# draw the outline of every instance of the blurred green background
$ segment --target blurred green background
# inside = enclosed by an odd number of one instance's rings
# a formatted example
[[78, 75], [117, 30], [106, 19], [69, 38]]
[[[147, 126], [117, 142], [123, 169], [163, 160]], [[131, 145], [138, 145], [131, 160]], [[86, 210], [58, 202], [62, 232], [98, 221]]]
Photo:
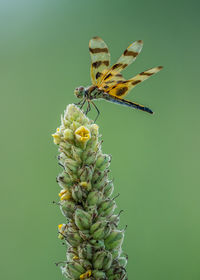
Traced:
[[[59, 187], [54, 180], [60, 170], [56, 161], [57, 148], [53, 143], [51, 135], [60, 124], [60, 116], [68, 103], [77, 102], [72, 92], [76, 86], [90, 84], [88, 42], [91, 37], [99, 35], [108, 43], [113, 63], [133, 40], [144, 39], [144, 48], [137, 61], [124, 72], [126, 78], [157, 65], [164, 65], [164, 70], [137, 87], [129, 94], [129, 99], [148, 106], [157, 113], [153, 116], [103, 101], [97, 103], [102, 115], [97, 121], [104, 139], [103, 152], [112, 154], [111, 176], [115, 181], [115, 193], [120, 193], [117, 211], [124, 210], [121, 220], [121, 228], [128, 224], [123, 249], [129, 256], [128, 274], [130, 279], [145, 280], [200, 280], [200, 234], [199, 145], [200, 141], [199, 112], [200, 95], [199, 90], [199, 10], [200, 6], [199, 1], [143, 1], [137, 1], [41, 0], [0, 0], [0, 41], [1, 143], [1, 230], [0, 271], [1, 279], [49, 279], [64, 279], [54, 262], [65, 259], [65, 248], [57, 238], [57, 225], [65, 221], [59, 209], [50, 202], [58, 198]], [[89, 116], [93, 118], [95, 114], [94, 110]]]

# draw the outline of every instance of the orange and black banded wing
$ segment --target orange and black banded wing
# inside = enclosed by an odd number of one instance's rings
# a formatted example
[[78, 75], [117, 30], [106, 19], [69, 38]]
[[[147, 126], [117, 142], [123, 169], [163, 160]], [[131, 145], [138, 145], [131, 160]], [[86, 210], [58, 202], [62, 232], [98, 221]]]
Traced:
[[111, 76], [113, 77], [105, 81], [102, 81], [99, 87], [101, 89], [105, 91], [106, 92], [108, 92], [111, 88], [117, 84], [117, 83], [126, 81], [124, 77], [123, 77], [121, 73], [116, 72], [112, 72], [113, 75]]
[[99, 37], [93, 37], [89, 42], [89, 48], [91, 59], [91, 76], [92, 84], [98, 86], [104, 74], [106, 73], [110, 63], [110, 54], [107, 46], [103, 40]]
[[163, 68], [162, 66], [158, 66], [145, 71], [126, 81], [120, 81], [110, 88], [107, 89], [107, 93], [112, 96], [114, 96], [120, 98], [124, 98], [132, 88], [133, 88], [138, 84], [144, 81], [154, 74], [158, 72]]
[[138, 40], [131, 44], [124, 52], [115, 64], [109, 69], [107, 73], [105, 73], [102, 79], [102, 83], [107, 82], [113, 78], [116, 74], [117, 73], [119, 73], [129, 65], [133, 62], [135, 61], [141, 50], [143, 46], [143, 44], [142, 40]]

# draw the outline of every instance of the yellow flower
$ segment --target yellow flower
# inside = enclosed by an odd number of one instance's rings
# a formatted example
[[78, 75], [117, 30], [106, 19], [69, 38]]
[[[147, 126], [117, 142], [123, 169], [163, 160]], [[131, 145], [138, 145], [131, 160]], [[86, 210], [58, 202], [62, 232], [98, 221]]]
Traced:
[[63, 200], [69, 200], [71, 197], [71, 193], [67, 190], [62, 190], [59, 194], [61, 202]]
[[83, 142], [84, 143], [88, 141], [91, 137], [90, 132], [85, 126], [80, 126], [77, 130], [76, 128], [75, 134], [76, 138], [79, 142]]
[[63, 225], [64, 224], [59, 224], [58, 227], [59, 231], [60, 231]]
[[74, 260], [78, 260], [80, 258], [78, 256], [74, 256], [73, 259]]
[[80, 182], [81, 187], [87, 188], [88, 184], [87, 182]]
[[93, 271], [89, 270], [83, 274], [80, 275], [80, 279], [85, 279], [91, 276], [92, 272]]
[[52, 134], [52, 135], [54, 139], [54, 143], [56, 144], [60, 144], [61, 140], [60, 136], [56, 133], [54, 134]]

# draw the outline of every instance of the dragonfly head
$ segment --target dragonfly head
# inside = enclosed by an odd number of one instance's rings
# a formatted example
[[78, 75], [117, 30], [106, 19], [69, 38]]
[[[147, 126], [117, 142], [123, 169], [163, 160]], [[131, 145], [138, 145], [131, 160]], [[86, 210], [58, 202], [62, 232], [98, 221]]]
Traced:
[[77, 98], [83, 98], [85, 95], [85, 88], [82, 86], [79, 87], [74, 90], [74, 93]]

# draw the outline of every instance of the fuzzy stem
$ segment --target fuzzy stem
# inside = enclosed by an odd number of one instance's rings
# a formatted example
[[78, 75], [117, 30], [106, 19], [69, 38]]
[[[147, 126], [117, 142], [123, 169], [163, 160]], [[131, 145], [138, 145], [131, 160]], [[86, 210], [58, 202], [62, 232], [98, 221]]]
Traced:
[[119, 216], [114, 213], [116, 207], [115, 198], [111, 198], [114, 186], [112, 181], [108, 177], [111, 156], [102, 153], [98, 126], [88, 119], [80, 109], [72, 103], [67, 108], [61, 120], [61, 125], [53, 135], [54, 143], [58, 145], [60, 153], [58, 157], [59, 164], [63, 167], [62, 173], [58, 175], [57, 181], [61, 188], [59, 205], [62, 212], [66, 219], [65, 223], [59, 225], [59, 238], [67, 243], [67, 259], [61, 267], [63, 275], [70, 279], [102, 279], [115, 280], [127, 279], [125, 267], [127, 263], [127, 259], [122, 253], [122, 245], [124, 237], [124, 230], [118, 230]]

